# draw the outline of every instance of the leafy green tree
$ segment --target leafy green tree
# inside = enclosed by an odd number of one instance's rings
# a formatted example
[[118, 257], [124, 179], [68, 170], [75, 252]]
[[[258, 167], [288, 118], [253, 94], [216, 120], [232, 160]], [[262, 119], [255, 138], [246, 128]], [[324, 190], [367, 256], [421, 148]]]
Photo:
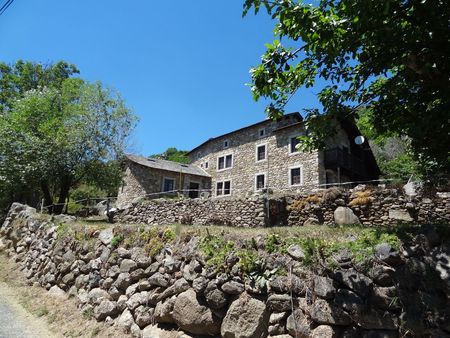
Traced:
[[181, 163], [185, 163], [185, 164], [189, 163], [189, 159], [187, 155], [189, 151], [179, 150], [174, 147], [170, 147], [164, 152], [165, 153], [152, 155], [151, 157], [158, 158], [175, 162]]
[[[89, 83], [77, 78], [71, 78], [65, 74], [60, 81], [50, 82], [48, 86], [40, 86], [44, 82], [36, 81], [37, 87], [33, 89], [12, 91], [11, 98], [4, 98], [3, 118], [0, 122], [0, 178], [4, 184], [13, 186], [17, 180], [33, 187], [39, 187], [44, 197], [46, 205], [57, 205], [49, 211], [60, 213], [71, 188], [86, 178], [94, 176], [95, 170], [99, 168], [99, 164], [118, 159], [123, 152], [127, 139], [135, 124], [136, 119], [116, 92], [103, 87], [100, 83]], [[23, 80], [30, 81], [26, 75]]]
[[383, 177], [396, 180], [403, 182], [411, 177], [415, 179], [421, 178], [422, 174], [419, 168], [419, 164], [414, 158], [411, 149], [411, 143], [409, 138], [404, 136], [400, 137], [395, 135], [383, 134], [377, 134], [372, 122], [372, 110], [364, 107], [359, 109], [357, 113], [358, 117], [357, 122], [358, 127], [362, 134], [366, 136], [369, 140], [370, 145], [382, 173]]
[[316, 5], [294, 0], [244, 0], [244, 16], [253, 8], [256, 14], [263, 7], [276, 22], [274, 32], [278, 39], [268, 45], [261, 64], [251, 69], [252, 82], [251, 87], [255, 101], [263, 97], [272, 100], [266, 111], [271, 118], [278, 118], [283, 112], [284, 106], [299, 88], [314, 87], [319, 90], [318, 96], [324, 111], [306, 110], [306, 124], [310, 133], [303, 143], [305, 148], [323, 147], [324, 137], [332, 131], [327, 127], [335, 117], [356, 117], [356, 111], [363, 106], [372, 108], [370, 119], [376, 133], [408, 137], [411, 143], [411, 149], [424, 174], [450, 174], [449, 137], [450, 80], [450, 31], [447, 26], [450, 19], [450, 7], [446, 1], [438, 0], [381, 1], [371, 0], [322, 0]]

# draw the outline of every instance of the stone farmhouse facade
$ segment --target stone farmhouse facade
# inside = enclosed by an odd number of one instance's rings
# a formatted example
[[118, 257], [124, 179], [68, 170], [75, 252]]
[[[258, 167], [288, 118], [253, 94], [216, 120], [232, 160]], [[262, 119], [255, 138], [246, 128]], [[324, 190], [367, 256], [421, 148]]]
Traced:
[[125, 171], [121, 186], [119, 190], [117, 201], [117, 206], [124, 207], [130, 204], [135, 200], [141, 198], [146, 198], [151, 199], [165, 197], [174, 197], [178, 196], [178, 191], [184, 191], [184, 196], [194, 198], [199, 197], [202, 191], [210, 192], [211, 177], [202, 169], [194, 165], [184, 164], [153, 158], [146, 158], [141, 156], [131, 155], [125, 155]]
[[193, 149], [188, 154], [191, 163], [187, 165], [162, 160], [150, 159], [128, 154], [124, 182], [118, 197], [118, 204], [128, 203], [134, 198], [145, 195], [156, 198], [171, 190], [179, 190], [183, 196], [194, 198], [208, 196], [217, 198], [230, 197], [244, 197], [268, 192], [287, 194], [306, 193], [341, 182], [377, 180], [379, 173], [378, 167], [368, 144], [356, 145], [353, 139], [360, 134], [355, 125], [347, 121], [335, 123], [336, 133], [327, 143], [327, 148], [323, 151], [304, 152], [297, 149], [298, 137], [305, 134], [305, 127], [300, 113], [290, 113], [276, 121], [268, 119], [226, 134], [210, 139]]
[[211, 176], [212, 196], [217, 197], [230, 196], [241, 197], [268, 190], [273, 192], [290, 193], [308, 193], [315, 189], [340, 182], [375, 180], [379, 177], [379, 169], [367, 143], [357, 147], [353, 139], [360, 134], [354, 123], [346, 122], [335, 123], [336, 133], [327, 143], [327, 149], [323, 151], [303, 152], [297, 149], [298, 137], [305, 134], [305, 127], [301, 116], [298, 112], [284, 115], [279, 121], [266, 120], [215, 138], [210, 139], [189, 152], [190, 163], [203, 169]]

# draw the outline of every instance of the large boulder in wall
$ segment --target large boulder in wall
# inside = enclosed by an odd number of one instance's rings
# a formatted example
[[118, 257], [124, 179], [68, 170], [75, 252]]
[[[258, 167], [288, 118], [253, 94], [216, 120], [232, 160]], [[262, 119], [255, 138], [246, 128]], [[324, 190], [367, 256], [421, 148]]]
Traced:
[[361, 225], [361, 223], [358, 218], [351, 209], [347, 207], [340, 206], [339, 205], [334, 212], [334, 221], [336, 225]]
[[173, 318], [178, 326], [183, 330], [196, 335], [218, 335], [220, 332], [220, 319], [215, 316], [207, 306], [200, 304], [195, 291], [192, 288], [178, 295], [175, 301], [173, 309]]
[[225, 338], [242, 338], [263, 337], [267, 337], [267, 325], [269, 318], [269, 313], [266, 308], [266, 305], [261, 301], [251, 297], [244, 293], [241, 297], [234, 301], [229, 308], [225, 317], [223, 320], [221, 330], [221, 336]]

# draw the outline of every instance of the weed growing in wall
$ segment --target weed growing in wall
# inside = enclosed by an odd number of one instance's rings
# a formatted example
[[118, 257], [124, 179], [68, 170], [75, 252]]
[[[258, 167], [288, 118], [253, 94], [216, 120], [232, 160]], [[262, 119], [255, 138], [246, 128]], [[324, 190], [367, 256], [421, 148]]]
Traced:
[[356, 197], [351, 200], [349, 204], [350, 206], [354, 206], [367, 205], [371, 203], [372, 203], [373, 199], [372, 194], [372, 190], [368, 189], [361, 191], [359, 191], [355, 193]]
[[207, 236], [202, 239], [200, 243], [200, 249], [204, 254], [208, 265], [216, 267], [219, 270], [225, 270], [225, 262], [228, 255], [233, 251], [234, 247], [234, 243], [230, 241], [226, 240], [221, 236]]
[[265, 243], [267, 252], [271, 253], [276, 252], [286, 254], [290, 245], [297, 245], [302, 248], [304, 255], [303, 263], [306, 265], [313, 265], [323, 261], [332, 264], [332, 260], [327, 261], [333, 254], [341, 250], [346, 249], [352, 253], [355, 262], [361, 262], [373, 256], [376, 245], [383, 243], [388, 243], [394, 248], [398, 250], [400, 246], [400, 240], [396, 233], [390, 233], [377, 229], [363, 229], [347, 240], [327, 239], [312, 237], [297, 238], [299, 237], [282, 238], [276, 234], [269, 234], [266, 238]]
[[123, 235], [119, 234], [118, 235], [114, 235], [111, 240], [111, 244], [112, 248], [116, 248], [122, 243], [124, 239]]

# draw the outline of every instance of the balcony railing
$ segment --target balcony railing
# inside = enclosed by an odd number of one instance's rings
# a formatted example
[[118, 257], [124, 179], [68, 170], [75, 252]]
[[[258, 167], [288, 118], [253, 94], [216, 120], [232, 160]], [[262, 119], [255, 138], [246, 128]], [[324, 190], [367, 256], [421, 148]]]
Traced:
[[339, 167], [342, 169], [350, 170], [349, 171], [360, 175], [364, 174], [364, 162], [359, 158], [351, 154], [350, 153], [339, 148], [331, 148], [333, 149], [328, 149], [324, 151], [324, 163], [326, 168], [333, 169]]

